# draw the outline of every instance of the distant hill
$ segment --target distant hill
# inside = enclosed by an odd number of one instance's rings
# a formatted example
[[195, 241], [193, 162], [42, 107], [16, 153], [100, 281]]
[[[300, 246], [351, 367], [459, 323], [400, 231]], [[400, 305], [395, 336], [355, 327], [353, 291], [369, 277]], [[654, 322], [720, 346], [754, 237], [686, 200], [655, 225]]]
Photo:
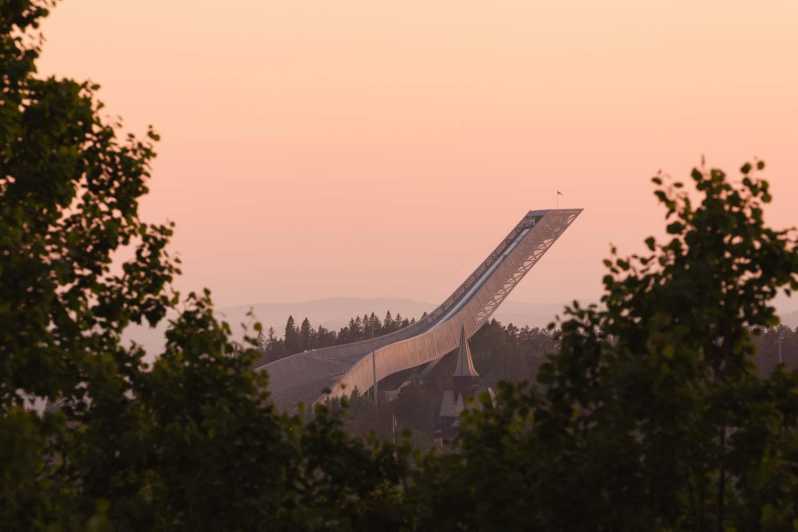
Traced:
[[565, 304], [519, 302], [509, 301], [502, 304], [496, 312], [494, 318], [505, 324], [511, 323], [517, 326], [544, 327], [554, 320], [557, 315], [562, 315]]
[[[241, 323], [251, 323], [253, 320], [246, 316], [251, 309], [255, 318], [263, 324], [264, 328], [273, 327], [277, 336], [281, 336], [288, 316], [292, 314], [298, 325], [304, 317], [308, 317], [314, 326], [321, 325], [329, 329], [337, 330], [348, 322], [354, 316], [373, 312], [382, 319], [389, 309], [395, 318], [398, 313], [407, 318], [419, 318], [424, 312], [428, 312], [436, 308], [434, 304], [399, 298], [345, 298], [341, 297], [290, 303], [260, 303], [218, 309], [219, 313], [231, 326], [235, 337], [240, 337]], [[518, 326], [526, 325], [543, 327], [551, 321], [557, 313], [561, 313], [563, 305], [509, 301], [502, 304], [494, 317], [504, 323], [512, 323]], [[163, 350], [165, 324], [153, 329], [146, 327], [130, 327], [125, 333], [125, 339], [134, 341], [143, 346], [151, 356]]]

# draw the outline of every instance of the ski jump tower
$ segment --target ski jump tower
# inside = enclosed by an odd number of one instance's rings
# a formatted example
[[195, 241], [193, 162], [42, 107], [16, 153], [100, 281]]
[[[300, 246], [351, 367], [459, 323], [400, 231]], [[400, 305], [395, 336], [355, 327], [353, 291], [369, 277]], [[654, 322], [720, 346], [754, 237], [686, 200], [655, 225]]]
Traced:
[[389, 334], [357, 342], [302, 352], [256, 367], [269, 373], [269, 381], [272, 397], [278, 407], [290, 409], [300, 402], [310, 404], [329, 398], [338, 398], [357, 390], [363, 394], [381, 380], [398, 372], [436, 361], [456, 348], [463, 328], [468, 339], [486, 322], [511, 291], [580, 214], [582, 209], [530, 210], [466, 280], [436, 309], [414, 324]]

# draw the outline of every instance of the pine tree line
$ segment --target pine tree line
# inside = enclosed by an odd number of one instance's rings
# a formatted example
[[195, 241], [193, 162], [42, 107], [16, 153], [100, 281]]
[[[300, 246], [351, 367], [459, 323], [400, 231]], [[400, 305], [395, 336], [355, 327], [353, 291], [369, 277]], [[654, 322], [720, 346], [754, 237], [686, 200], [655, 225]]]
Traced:
[[270, 326], [265, 333], [261, 332], [258, 336], [258, 345], [263, 355], [261, 361], [270, 362], [300, 352], [363, 340], [391, 333], [415, 323], [415, 318], [407, 319], [398, 312], [394, 318], [391, 312], [387, 311], [383, 321], [373, 312], [350, 318], [348, 324], [342, 327], [337, 331], [328, 329], [322, 325], [314, 327], [307, 316], [298, 327], [292, 314], [287, 319], [282, 337], [278, 337], [274, 328]]

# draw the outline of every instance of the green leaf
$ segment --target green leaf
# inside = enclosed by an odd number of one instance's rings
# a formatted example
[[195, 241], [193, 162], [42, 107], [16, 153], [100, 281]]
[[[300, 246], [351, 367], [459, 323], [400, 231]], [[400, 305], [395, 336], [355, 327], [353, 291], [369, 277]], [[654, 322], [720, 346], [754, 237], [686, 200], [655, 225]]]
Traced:
[[685, 227], [683, 223], [677, 221], [670, 224], [666, 227], [667, 233], [672, 234], [681, 234], [684, 230]]

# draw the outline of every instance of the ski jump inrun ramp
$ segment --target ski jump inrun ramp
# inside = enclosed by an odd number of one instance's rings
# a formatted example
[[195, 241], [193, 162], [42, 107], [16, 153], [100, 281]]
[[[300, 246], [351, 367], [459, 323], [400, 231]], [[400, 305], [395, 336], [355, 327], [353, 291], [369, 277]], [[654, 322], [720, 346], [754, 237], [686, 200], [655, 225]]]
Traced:
[[461, 326], [469, 339], [487, 321], [510, 292], [581, 213], [582, 209], [531, 210], [510, 232], [466, 280], [436, 309], [414, 324], [389, 334], [357, 342], [302, 352], [255, 367], [269, 373], [269, 385], [273, 399], [278, 407], [291, 409], [300, 402], [310, 405], [323, 398], [338, 398], [356, 390], [363, 394], [377, 382], [398, 372], [438, 360], [458, 346]]

